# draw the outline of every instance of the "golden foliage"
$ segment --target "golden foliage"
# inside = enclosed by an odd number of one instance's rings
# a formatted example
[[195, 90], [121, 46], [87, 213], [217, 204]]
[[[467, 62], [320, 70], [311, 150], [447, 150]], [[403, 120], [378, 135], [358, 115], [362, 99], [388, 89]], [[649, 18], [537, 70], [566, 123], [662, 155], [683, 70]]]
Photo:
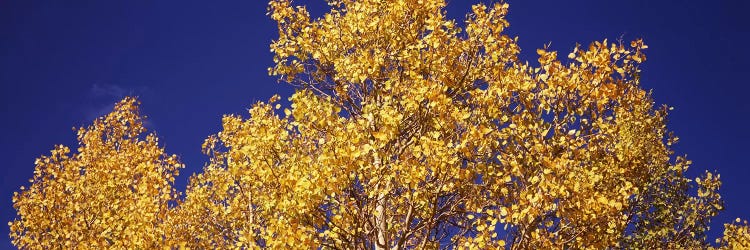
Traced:
[[724, 236], [716, 241], [720, 244], [719, 249], [750, 249], [750, 228], [747, 221], [743, 221], [740, 225], [741, 219], [737, 218], [734, 223], [729, 224], [725, 224]]
[[167, 214], [169, 202], [178, 197], [171, 185], [181, 166], [176, 156], [167, 156], [159, 146], [157, 137], [153, 134], [141, 137], [145, 130], [138, 112], [138, 102], [132, 98], [126, 98], [115, 106], [113, 112], [94, 121], [92, 126], [78, 129], [79, 150], [71, 156], [69, 147], [56, 146], [49, 155], [36, 159], [34, 175], [28, 188], [21, 187], [22, 192], [13, 194], [13, 202], [19, 218], [9, 223], [11, 231], [10, 235], [14, 245], [20, 248], [42, 249], [77, 248], [152, 248], [163, 245], [163, 238], [167, 230], [162, 226]]
[[[718, 190], [720, 176], [708, 172], [693, 181], [683, 175], [691, 162], [674, 154], [669, 147], [678, 140], [665, 127], [668, 107], [655, 107], [650, 94], [639, 87], [639, 66], [646, 58], [642, 51], [648, 47], [639, 39], [628, 44], [603, 41], [577, 47], [563, 60], [547, 48], [537, 49], [539, 67], [519, 61], [517, 39], [504, 34], [508, 4], [474, 5], [463, 27], [445, 17], [444, 0], [329, 0], [330, 12], [313, 19], [303, 6], [293, 6], [289, 0], [270, 0], [268, 13], [278, 24], [280, 37], [271, 44], [275, 64], [268, 72], [297, 87], [289, 108], [281, 110], [278, 96], [253, 106], [247, 119], [234, 115], [223, 117], [223, 131], [208, 138], [202, 148], [212, 159], [203, 172], [192, 177], [183, 200], [175, 207], [167, 210], [167, 201], [174, 197], [169, 185], [178, 165], [173, 158], [165, 158], [151, 135], [142, 143], [130, 132], [115, 132], [142, 127], [133, 125], [122, 127], [106, 121], [121, 119], [133, 102], [127, 99], [115, 112], [88, 129], [138, 145], [150, 145], [149, 150], [128, 151], [127, 143], [105, 150], [87, 151], [103, 143], [83, 136], [81, 154], [70, 161], [62, 147], [37, 168], [73, 171], [62, 179], [50, 173], [37, 176], [31, 189], [14, 198], [20, 217], [12, 226], [15, 245], [83, 243], [67, 233], [77, 232], [102, 245], [132, 244], [215, 248], [433, 249], [442, 248], [477, 249], [509, 248], [514, 249], [707, 248], [706, 232], [709, 221], [723, 206]], [[124, 183], [134, 182], [133, 162], [151, 162], [137, 180], [150, 176], [161, 185], [142, 196]], [[92, 230], [49, 229], [65, 218], [89, 222], [93, 213], [108, 222]], [[728, 225], [722, 244], [730, 247], [747, 243], [747, 226]], [[63, 200], [71, 193], [112, 195], [96, 200]], [[79, 187], [79, 179], [95, 182], [86, 189], [65, 190], [67, 186]], [[79, 215], [64, 209], [81, 203], [87, 210]], [[102, 215], [116, 203], [118, 210], [139, 212]], [[117, 177], [91, 179], [86, 177], [98, 171]], [[53, 204], [64, 204], [62, 212], [44, 213]], [[69, 168], [73, 166], [88, 166], [85, 175]], [[123, 236], [148, 240], [122, 242]], [[137, 229], [123, 230], [120, 225], [139, 225]], [[97, 182], [120, 183], [111, 188]], [[137, 209], [144, 204], [154, 206], [150, 209]], [[80, 226], [78, 221], [63, 225]]]

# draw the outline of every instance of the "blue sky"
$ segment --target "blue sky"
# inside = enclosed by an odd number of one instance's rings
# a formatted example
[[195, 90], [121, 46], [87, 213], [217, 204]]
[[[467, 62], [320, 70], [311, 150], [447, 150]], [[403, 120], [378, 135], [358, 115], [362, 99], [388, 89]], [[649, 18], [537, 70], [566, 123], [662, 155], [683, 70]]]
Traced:
[[[75, 134], [70, 128], [89, 124], [94, 118], [107, 112], [124, 95], [135, 95], [141, 98], [143, 113], [149, 116], [148, 127], [157, 132], [169, 153], [178, 154], [188, 166], [177, 181], [181, 190], [192, 172], [199, 171], [208, 159], [200, 153], [200, 146], [206, 136], [218, 132], [222, 114], [243, 114], [255, 101], [266, 100], [275, 93], [287, 98], [293, 90], [266, 74], [272, 63], [268, 45], [276, 35], [276, 27], [266, 15], [266, 3], [261, 1], [31, 1], [9, 0], [0, 2], [0, 128], [2, 132], [0, 143], [2, 182], [0, 186], [0, 219], [7, 222], [16, 216], [11, 204], [11, 195], [32, 176], [34, 158], [49, 152], [55, 144], [75, 145]], [[623, 38], [627, 41], [641, 37], [649, 45], [648, 60], [643, 67], [642, 83], [644, 88], [653, 89], [656, 102], [676, 107], [669, 117], [669, 126], [682, 140], [675, 148], [678, 154], [687, 154], [695, 163], [688, 173], [694, 176], [707, 169], [720, 171], [724, 184], [722, 193], [728, 207], [714, 222], [715, 229], [737, 217], [747, 218], [750, 210], [750, 171], [746, 165], [748, 137], [746, 126], [750, 120], [748, 69], [750, 56], [746, 43], [750, 37], [747, 1], [687, 1], [665, 0], [598, 1], [593, 0], [545, 1], [510, 0], [510, 35], [519, 36], [523, 60], [536, 61], [535, 49], [551, 42], [551, 49], [568, 52], [577, 43], [586, 44], [595, 40]], [[453, 18], [463, 18], [475, 1], [451, 0], [447, 12]], [[7, 225], [0, 226], [0, 248], [9, 247]], [[310, 4], [313, 13], [322, 13], [323, 0], [296, 2]]]

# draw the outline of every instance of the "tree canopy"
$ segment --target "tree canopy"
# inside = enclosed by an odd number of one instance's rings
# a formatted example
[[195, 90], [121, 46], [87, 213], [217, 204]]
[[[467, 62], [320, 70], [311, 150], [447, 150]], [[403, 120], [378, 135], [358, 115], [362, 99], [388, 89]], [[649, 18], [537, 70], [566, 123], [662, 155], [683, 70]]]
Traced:
[[289, 106], [282, 109], [279, 95], [253, 105], [248, 116], [225, 115], [221, 132], [208, 138], [202, 147], [211, 159], [202, 172], [192, 177], [183, 197], [171, 186], [182, 164], [159, 147], [156, 135], [145, 133], [135, 99], [127, 98], [116, 105], [113, 112], [78, 130], [79, 151], [71, 156], [68, 147], [57, 146], [50, 155], [38, 159], [31, 185], [12, 197], [19, 217], [10, 223], [12, 243], [21, 248], [113, 247], [124, 248], [182, 247], [195, 248], [429, 249], [456, 248], [466, 249], [635, 248], [701, 249], [715, 246], [727, 248], [750, 247], [747, 222], [726, 224], [724, 235], [712, 245], [706, 234], [710, 220], [722, 209], [719, 174], [708, 172], [694, 179], [684, 175], [691, 162], [670, 149], [679, 139], [666, 129], [667, 106], [655, 105], [650, 92], [639, 87], [639, 65], [646, 60], [644, 41], [599, 41], [576, 47], [563, 58], [547, 48], [537, 49], [538, 65], [520, 61], [517, 39], [506, 35], [508, 3], [475, 4], [462, 25], [446, 17], [444, 0], [329, 0], [330, 11], [313, 19], [304, 6], [295, 6], [288, 0], [270, 0], [268, 15], [278, 23], [279, 37], [270, 44], [275, 60], [268, 73], [297, 88]]

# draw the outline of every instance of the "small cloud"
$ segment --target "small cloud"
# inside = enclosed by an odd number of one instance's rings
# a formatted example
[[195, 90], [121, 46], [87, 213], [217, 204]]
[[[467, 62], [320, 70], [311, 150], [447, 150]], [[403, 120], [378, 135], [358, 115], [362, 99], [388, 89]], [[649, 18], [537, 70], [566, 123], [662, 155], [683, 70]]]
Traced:
[[[150, 88], [143, 86], [127, 87], [114, 84], [97, 84], [92, 85], [87, 95], [88, 103], [82, 110], [83, 117], [87, 123], [92, 121], [97, 118], [105, 115], [112, 111], [115, 106], [113, 105], [127, 96], [135, 96], [142, 97], [148, 95], [152, 92]], [[155, 125], [151, 122], [146, 120], [146, 125], [150, 127]]]
[[113, 100], [118, 101], [128, 96], [143, 96], [150, 95], [152, 91], [149, 87], [143, 86], [124, 86], [113, 84], [93, 84], [89, 91], [89, 98], [95, 101]]
[[109, 104], [101, 104], [97, 106], [91, 106], [84, 108], [84, 112], [83, 113], [85, 116], [85, 121], [89, 122], [94, 120], [99, 117], [101, 117], [109, 113], [113, 110], [114, 106], [114, 102]]
[[123, 98], [127, 95], [131, 95], [133, 91], [129, 91], [122, 87], [117, 85], [109, 84], [93, 84], [90, 90], [90, 94], [92, 98]]

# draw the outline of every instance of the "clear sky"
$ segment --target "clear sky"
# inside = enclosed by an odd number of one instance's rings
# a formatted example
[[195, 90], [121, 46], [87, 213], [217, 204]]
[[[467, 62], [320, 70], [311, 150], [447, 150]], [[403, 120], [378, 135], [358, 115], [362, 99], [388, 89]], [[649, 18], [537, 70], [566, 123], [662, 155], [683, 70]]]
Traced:
[[[0, 143], [2, 181], [0, 190], [0, 248], [11, 248], [6, 222], [16, 217], [11, 202], [12, 194], [32, 176], [35, 158], [50, 151], [55, 144], [75, 145], [75, 133], [70, 128], [89, 124], [94, 118], [108, 112], [116, 101], [126, 95], [140, 96], [142, 112], [149, 116], [148, 128], [157, 132], [168, 152], [180, 155], [187, 167], [177, 181], [178, 188], [183, 189], [190, 174], [200, 170], [208, 158], [200, 153], [200, 145], [208, 135], [218, 132], [222, 114], [245, 114], [252, 103], [270, 98], [275, 92], [287, 98], [293, 90], [266, 74], [272, 60], [268, 45], [277, 35], [275, 25], [266, 15], [266, 2], [261, 0], [228, 1], [40, 1], [4, 0], [0, 2]], [[594, 40], [623, 38], [627, 41], [641, 37], [649, 45], [647, 62], [643, 65], [642, 86], [652, 90], [657, 103], [674, 106], [668, 125], [682, 140], [675, 148], [678, 154], [686, 154], [695, 163], [688, 173], [693, 177], [707, 169], [721, 172], [726, 209], [713, 223], [715, 236], [725, 223], [739, 216], [750, 220], [750, 170], [746, 163], [749, 136], [746, 127], [750, 119], [749, 53], [747, 43], [750, 33], [750, 3], [740, 0], [693, 1], [659, 0], [602, 1], [597, 0], [542, 1], [509, 0], [510, 8], [508, 34], [519, 37], [523, 60], [536, 62], [535, 49], [551, 42], [551, 49], [568, 53], [577, 42], [585, 45]], [[475, 1], [451, 0], [447, 10], [450, 17], [461, 19]], [[323, 13], [324, 0], [295, 1], [310, 5], [313, 14]]]

